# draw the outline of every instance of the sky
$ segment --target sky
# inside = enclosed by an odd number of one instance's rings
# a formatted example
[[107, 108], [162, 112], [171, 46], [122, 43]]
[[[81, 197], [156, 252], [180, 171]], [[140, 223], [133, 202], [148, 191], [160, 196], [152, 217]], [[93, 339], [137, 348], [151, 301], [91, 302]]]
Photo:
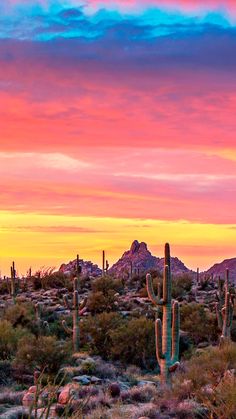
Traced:
[[0, 269], [2, 275], [9, 275], [10, 265], [14, 259], [19, 274], [24, 274], [30, 265], [34, 271], [43, 266], [57, 266], [74, 259], [77, 252], [84, 260], [91, 260], [101, 265], [101, 253], [104, 248], [110, 264], [117, 260], [134, 239], [147, 242], [153, 254], [162, 257], [164, 242], [170, 242], [173, 256], [177, 256], [190, 268], [203, 270], [226, 258], [236, 257], [236, 54], [236, 0], [102, 0], [40, 0], [1, 0], [0, 5]]

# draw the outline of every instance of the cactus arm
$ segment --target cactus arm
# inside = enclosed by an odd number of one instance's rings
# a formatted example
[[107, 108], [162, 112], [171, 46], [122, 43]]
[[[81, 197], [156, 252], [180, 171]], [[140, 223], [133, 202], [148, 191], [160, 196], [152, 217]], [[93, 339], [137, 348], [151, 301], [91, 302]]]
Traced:
[[218, 303], [217, 302], [215, 307], [216, 309], [216, 313], [218, 325], [219, 329], [222, 329], [223, 325], [223, 320], [222, 313], [220, 309], [220, 304]]
[[81, 302], [80, 306], [80, 310], [84, 309], [86, 307], [88, 299], [86, 296], [82, 302]]
[[173, 362], [176, 362], [178, 360], [179, 356], [179, 330], [180, 320], [179, 303], [176, 301], [175, 301], [172, 308], [173, 312], [172, 321], [172, 358], [171, 358]]
[[162, 358], [163, 359], [164, 359], [164, 355], [162, 351], [162, 324], [160, 319], [156, 319], [155, 324], [155, 328], [156, 346], [156, 354], [159, 365]]
[[69, 311], [71, 308], [71, 307], [69, 303], [68, 296], [69, 295], [65, 295], [63, 298], [64, 305]]
[[67, 324], [65, 320], [63, 320], [62, 323], [62, 325], [66, 333], [71, 334], [73, 333], [73, 330], [67, 326]]
[[178, 367], [179, 367], [180, 364], [177, 360], [176, 362], [171, 365], [170, 364], [169, 371], [170, 373], [175, 372]]
[[36, 320], [39, 321], [40, 321], [42, 313], [42, 305], [40, 303], [36, 303], [34, 307], [35, 309]]
[[151, 300], [154, 305], [161, 305], [163, 304], [162, 300], [160, 300], [158, 296], [156, 296], [154, 292], [152, 278], [150, 274], [147, 274], [146, 277], [146, 283], [148, 296], [150, 300]]

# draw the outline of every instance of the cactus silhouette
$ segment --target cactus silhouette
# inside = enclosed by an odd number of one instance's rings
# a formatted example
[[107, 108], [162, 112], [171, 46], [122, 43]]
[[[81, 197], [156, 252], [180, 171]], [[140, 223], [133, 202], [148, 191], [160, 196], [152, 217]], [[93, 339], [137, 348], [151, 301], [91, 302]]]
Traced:
[[152, 278], [150, 274], [147, 274], [146, 278], [147, 282], [147, 291], [150, 299], [157, 308], [162, 306], [163, 314], [163, 318], [162, 322], [158, 317], [155, 322], [156, 348], [156, 355], [160, 368], [162, 384], [170, 385], [170, 373], [175, 371], [179, 364], [179, 334], [180, 324], [179, 305], [177, 301], [172, 300], [171, 295], [171, 286], [172, 280], [171, 280], [170, 257], [170, 248], [168, 242], [165, 245], [165, 260], [163, 284], [163, 297], [160, 299], [160, 291], [159, 289], [157, 297], [154, 292]]
[[219, 328], [222, 330], [220, 341], [222, 343], [227, 339], [228, 341], [231, 337], [231, 330], [233, 317], [234, 301], [232, 296], [229, 290], [229, 271], [227, 268], [226, 273], [226, 278], [224, 283], [219, 277], [218, 284], [218, 293], [217, 295], [218, 301], [216, 305], [216, 311], [218, 323]]
[[11, 268], [11, 284], [10, 291], [13, 301], [14, 305], [16, 302], [16, 277], [15, 262], [13, 261]]

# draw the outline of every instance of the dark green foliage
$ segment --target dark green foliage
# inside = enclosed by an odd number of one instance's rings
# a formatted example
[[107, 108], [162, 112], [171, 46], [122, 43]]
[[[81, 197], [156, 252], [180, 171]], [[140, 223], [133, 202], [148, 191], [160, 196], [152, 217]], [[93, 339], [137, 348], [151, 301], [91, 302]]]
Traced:
[[8, 307], [5, 312], [4, 317], [4, 319], [8, 320], [14, 327], [20, 326], [27, 327], [31, 324], [35, 317], [33, 304], [29, 303], [18, 303], [13, 306]]
[[123, 320], [121, 316], [115, 313], [103, 313], [89, 318], [84, 321], [81, 326], [83, 331], [87, 335], [87, 339], [89, 347], [91, 352], [95, 354], [100, 355], [104, 358], [107, 359], [111, 357], [111, 347], [112, 343], [111, 336], [112, 331], [118, 328], [122, 324]]
[[0, 358], [1, 360], [10, 359], [15, 355], [20, 339], [25, 335], [28, 340], [30, 335], [27, 330], [20, 327], [14, 328], [10, 322], [6, 320], [1, 320], [0, 323]]
[[105, 276], [95, 280], [92, 285], [92, 292], [89, 297], [87, 305], [92, 314], [96, 314], [98, 313], [114, 311], [116, 308], [116, 294], [122, 291], [123, 287], [121, 280], [115, 280], [111, 277]]
[[87, 343], [90, 353], [100, 355], [106, 359], [110, 359], [119, 360], [125, 363], [131, 363], [146, 368], [152, 368], [156, 365], [155, 354], [155, 337], [153, 325], [153, 322], [144, 317], [136, 318], [138, 319], [124, 320], [119, 314], [113, 313], [103, 313], [87, 319], [82, 323], [82, 332], [87, 338]]
[[31, 277], [31, 281], [34, 289], [37, 290], [42, 288], [46, 290], [52, 288], [68, 288], [69, 290], [73, 288], [71, 282], [72, 282], [70, 278], [66, 277], [63, 272], [53, 272], [54, 268], [47, 268], [40, 271], [39, 271], [33, 276]]
[[6, 278], [5, 280], [3, 279], [1, 280], [0, 281], [0, 295], [4, 295], [9, 293], [10, 282], [10, 279], [9, 281], [8, 279], [9, 283], [8, 285]]
[[15, 361], [15, 365], [25, 368], [27, 370], [37, 368], [43, 371], [50, 373], [56, 373], [66, 359], [68, 361], [70, 357], [70, 353], [68, 353], [68, 349], [65, 345], [60, 342], [58, 342], [54, 336], [41, 336], [39, 339], [34, 336], [30, 339], [26, 337], [22, 338], [19, 343]]
[[116, 303], [116, 295], [115, 297], [116, 292], [113, 290], [108, 290], [108, 291], [105, 296], [101, 291], [93, 292], [90, 295], [88, 299], [87, 306], [89, 310], [92, 314], [96, 314], [98, 313], [114, 311], [116, 308], [115, 301]]
[[8, 360], [3, 360], [1, 361], [0, 362], [0, 385], [6, 385], [11, 378], [11, 362]]
[[191, 275], [187, 274], [182, 274], [182, 275], [175, 276], [172, 282], [172, 294], [173, 298], [179, 298], [183, 297], [186, 293], [190, 291], [192, 287], [192, 279]]
[[125, 363], [132, 363], [144, 368], [152, 368], [156, 366], [155, 345], [155, 331], [153, 325], [153, 321], [149, 320], [144, 317], [141, 317], [136, 319], [132, 319], [124, 322], [117, 328], [110, 333], [111, 341], [111, 355], [114, 359], [118, 359]]
[[122, 281], [117, 279], [113, 279], [112, 277], [108, 276], [103, 276], [105, 277], [101, 277], [95, 280], [94, 281], [92, 285], [92, 291], [95, 292], [102, 292], [104, 296], [105, 295], [108, 295], [109, 291], [121, 292], [123, 289]]
[[197, 344], [203, 341], [217, 341], [217, 328], [216, 315], [203, 307], [203, 305], [195, 303], [191, 303], [189, 304], [185, 304], [181, 306], [180, 315], [181, 326], [181, 330], [187, 332], [195, 344]]

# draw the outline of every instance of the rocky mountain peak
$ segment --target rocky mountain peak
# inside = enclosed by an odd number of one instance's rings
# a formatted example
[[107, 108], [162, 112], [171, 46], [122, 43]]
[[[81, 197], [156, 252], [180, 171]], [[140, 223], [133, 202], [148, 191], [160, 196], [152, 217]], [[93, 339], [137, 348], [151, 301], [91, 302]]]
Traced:
[[147, 251], [148, 252], [150, 253], [147, 248], [147, 244], [144, 242], [139, 243], [139, 241], [138, 240], [134, 240], [132, 244], [131, 245], [130, 249], [130, 253], [133, 254]]

